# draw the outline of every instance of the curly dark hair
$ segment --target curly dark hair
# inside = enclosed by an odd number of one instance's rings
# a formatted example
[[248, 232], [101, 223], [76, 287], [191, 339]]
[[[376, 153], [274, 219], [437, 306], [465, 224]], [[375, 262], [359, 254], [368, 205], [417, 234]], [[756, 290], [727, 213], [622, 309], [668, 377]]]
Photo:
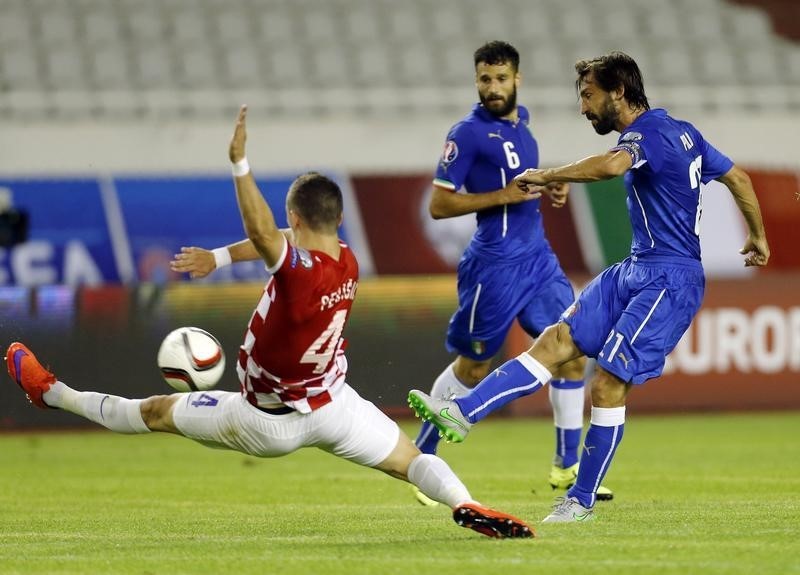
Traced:
[[519, 54], [516, 48], [507, 42], [501, 41], [492, 41], [485, 44], [476, 50], [474, 54], [474, 63], [477, 68], [478, 63], [483, 63], [491, 65], [497, 65], [506, 63], [510, 64], [514, 72], [518, 71], [520, 58]]
[[650, 106], [644, 89], [641, 71], [632, 57], [620, 51], [614, 51], [605, 55], [590, 59], [579, 60], [575, 65], [575, 69], [578, 75], [574, 86], [579, 94], [581, 81], [592, 71], [594, 80], [601, 89], [607, 92], [623, 87], [624, 97], [632, 108], [649, 110]]

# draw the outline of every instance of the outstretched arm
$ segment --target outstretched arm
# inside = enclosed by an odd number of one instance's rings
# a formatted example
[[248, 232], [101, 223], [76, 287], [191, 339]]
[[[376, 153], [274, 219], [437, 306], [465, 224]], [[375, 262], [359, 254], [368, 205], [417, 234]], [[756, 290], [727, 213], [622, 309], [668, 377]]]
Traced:
[[465, 194], [457, 193], [449, 189], [435, 185], [429, 206], [430, 215], [435, 219], [449, 218], [463, 215], [502, 205], [520, 203], [541, 197], [541, 190], [532, 188], [528, 191], [522, 189], [512, 180], [505, 188], [483, 193]]
[[229, 157], [234, 166], [234, 178], [238, 203], [245, 231], [248, 238], [257, 252], [270, 268], [277, 263], [283, 251], [286, 240], [283, 233], [277, 226], [272, 212], [257, 186], [248, 165], [245, 152], [246, 136], [246, 122], [247, 106], [241, 106], [229, 148]]
[[519, 175], [515, 179], [519, 186], [525, 189], [530, 186], [540, 186], [555, 182], [590, 182], [610, 179], [624, 174], [632, 165], [632, 158], [628, 152], [621, 150], [612, 150], [603, 154], [594, 155], [566, 165], [554, 168], [536, 169], [529, 169]]
[[770, 256], [770, 252], [761, 215], [759, 203], [750, 179], [746, 172], [734, 165], [729, 171], [718, 179], [729, 188], [740, 211], [745, 219], [748, 229], [748, 236], [744, 245], [740, 250], [741, 254], [745, 255], [745, 266], [765, 266]]
[[246, 239], [239, 242], [211, 250], [193, 246], [189, 247], [181, 247], [181, 252], [175, 255], [170, 264], [170, 270], [180, 273], [188, 273], [191, 278], [203, 278], [216, 269], [233, 262], [257, 260], [262, 259], [251, 240]]

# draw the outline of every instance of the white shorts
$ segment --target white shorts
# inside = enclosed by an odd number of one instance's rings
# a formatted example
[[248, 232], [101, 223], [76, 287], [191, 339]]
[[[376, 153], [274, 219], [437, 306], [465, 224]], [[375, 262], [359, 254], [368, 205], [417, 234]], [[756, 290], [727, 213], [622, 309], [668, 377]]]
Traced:
[[176, 427], [183, 435], [210, 447], [231, 449], [259, 457], [276, 457], [285, 455], [303, 447], [316, 447], [343, 458], [365, 466], [373, 467], [385, 460], [398, 444], [400, 431], [398, 425], [370, 402], [364, 399], [346, 383], [330, 403], [308, 414], [296, 412], [280, 415], [268, 414], [254, 407], [238, 392], [210, 391], [184, 394], [173, 406], [173, 419]]

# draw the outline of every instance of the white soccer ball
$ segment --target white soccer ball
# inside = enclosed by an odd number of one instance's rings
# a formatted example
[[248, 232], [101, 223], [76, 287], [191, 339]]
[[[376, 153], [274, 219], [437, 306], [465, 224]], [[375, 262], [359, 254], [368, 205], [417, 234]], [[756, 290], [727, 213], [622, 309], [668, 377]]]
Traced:
[[221, 380], [225, 366], [224, 352], [218, 340], [211, 334], [204, 330], [194, 327], [181, 327], [169, 333], [161, 343], [157, 357], [157, 363], [166, 382], [177, 391], [184, 392], [210, 390]]

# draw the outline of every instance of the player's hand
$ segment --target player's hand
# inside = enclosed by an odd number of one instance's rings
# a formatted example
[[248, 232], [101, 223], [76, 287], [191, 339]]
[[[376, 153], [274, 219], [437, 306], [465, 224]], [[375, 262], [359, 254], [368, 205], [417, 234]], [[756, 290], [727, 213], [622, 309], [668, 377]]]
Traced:
[[515, 204], [537, 199], [541, 197], [543, 188], [536, 186], [528, 186], [523, 188], [517, 184], [516, 180], [512, 180], [502, 191], [501, 204]]
[[543, 189], [544, 193], [550, 198], [552, 207], [561, 208], [566, 204], [570, 188], [568, 183], [560, 182], [553, 182], [546, 185]]
[[175, 254], [174, 258], [170, 263], [170, 270], [180, 273], [188, 273], [192, 279], [203, 278], [216, 269], [216, 264], [214, 256], [211, 251], [197, 247], [181, 247], [181, 253]]
[[539, 186], [543, 186], [549, 183], [544, 176], [544, 171], [537, 169], [528, 169], [515, 177], [514, 180], [519, 188], [525, 191], [532, 190]]
[[771, 253], [765, 237], [755, 238], [748, 235], [747, 239], [744, 245], [739, 251], [739, 253], [745, 255], [745, 267], [758, 266], [766, 266]]
[[246, 129], [246, 121], [247, 107], [246, 105], [242, 105], [239, 111], [233, 135], [229, 147], [229, 158], [232, 163], [235, 163], [241, 160], [245, 157]]

